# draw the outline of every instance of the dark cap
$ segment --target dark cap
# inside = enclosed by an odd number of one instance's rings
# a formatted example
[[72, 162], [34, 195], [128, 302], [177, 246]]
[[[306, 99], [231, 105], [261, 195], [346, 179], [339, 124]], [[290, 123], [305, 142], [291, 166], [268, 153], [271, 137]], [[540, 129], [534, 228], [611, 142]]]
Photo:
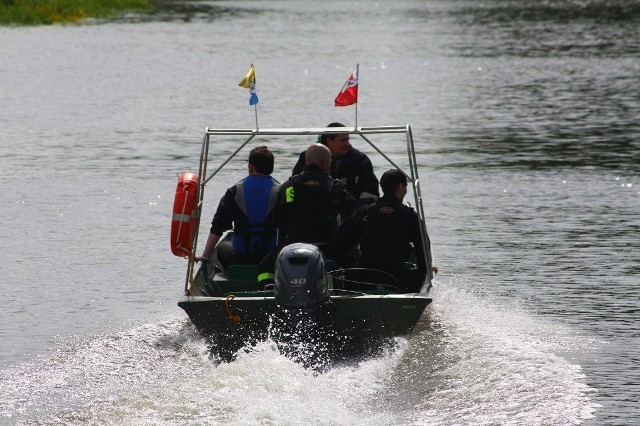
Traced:
[[396, 192], [395, 191], [398, 185], [402, 183], [407, 184], [407, 177], [404, 173], [397, 169], [390, 169], [383, 174], [380, 180], [380, 185], [382, 189], [384, 194]]

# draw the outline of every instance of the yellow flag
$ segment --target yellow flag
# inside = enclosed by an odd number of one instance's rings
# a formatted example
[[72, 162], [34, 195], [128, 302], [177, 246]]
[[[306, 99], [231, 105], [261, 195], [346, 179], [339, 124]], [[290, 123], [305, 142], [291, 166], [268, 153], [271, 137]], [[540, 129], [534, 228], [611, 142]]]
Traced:
[[251, 66], [249, 70], [244, 78], [239, 84], [239, 86], [244, 88], [251, 89], [255, 86], [255, 73], [254, 66], [252, 63]]

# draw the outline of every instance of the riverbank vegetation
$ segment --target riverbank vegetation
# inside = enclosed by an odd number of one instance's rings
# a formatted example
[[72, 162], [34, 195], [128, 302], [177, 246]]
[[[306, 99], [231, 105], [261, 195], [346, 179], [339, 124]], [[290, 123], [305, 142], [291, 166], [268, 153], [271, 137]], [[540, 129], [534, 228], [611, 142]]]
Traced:
[[151, 1], [145, 0], [0, 0], [0, 25], [38, 25], [80, 23], [89, 18], [108, 18], [129, 11], [135, 11], [148, 10], [154, 7]]

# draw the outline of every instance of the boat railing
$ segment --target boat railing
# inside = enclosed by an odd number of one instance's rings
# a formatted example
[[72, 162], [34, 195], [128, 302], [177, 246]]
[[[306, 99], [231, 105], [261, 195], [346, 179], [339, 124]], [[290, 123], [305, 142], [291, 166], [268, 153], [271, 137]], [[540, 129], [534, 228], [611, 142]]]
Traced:
[[[207, 183], [223, 169], [241, 150], [255, 138], [261, 136], [304, 136], [342, 134], [346, 133], [359, 136], [392, 166], [405, 174], [413, 190], [414, 207], [422, 225], [420, 235], [422, 243], [425, 248], [425, 263], [427, 267], [427, 277], [421, 291], [426, 291], [432, 286], [433, 274], [431, 267], [433, 260], [432, 252], [426, 228], [425, 216], [421, 188], [411, 127], [407, 125], [364, 127], [329, 127], [305, 128], [223, 129], [206, 128], [202, 144], [198, 173], [199, 181], [197, 195], [197, 207], [196, 218], [200, 222], [204, 197], [204, 190]], [[378, 147], [371, 139], [370, 135], [382, 135], [385, 134], [404, 134], [406, 139], [406, 148], [409, 166], [408, 171], [404, 170]], [[207, 174], [211, 141], [214, 136], [246, 136], [245, 140], [209, 174]], [[187, 272], [185, 291], [189, 295], [189, 287], [193, 280], [194, 270], [194, 260], [192, 255]], [[193, 240], [192, 253], [196, 253], [198, 233], [197, 231]]]

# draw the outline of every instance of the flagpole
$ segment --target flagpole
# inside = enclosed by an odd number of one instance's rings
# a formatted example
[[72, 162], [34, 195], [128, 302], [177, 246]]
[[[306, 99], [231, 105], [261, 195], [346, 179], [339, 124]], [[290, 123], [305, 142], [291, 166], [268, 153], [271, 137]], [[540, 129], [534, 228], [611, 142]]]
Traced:
[[254, 106], [255, 113], [255, 117], [256, 129], [257, 130], [259, 129], [258, 124], [258, 117], [257, 106], [257, 102]]
[[[254, 106], [255, 117], [256, 127], [256, 132], [259, 128], [258, 123], [258, 116], [257, 107], [257, 103], [255, 103]], [[253, 89], [255, 92], [257, 85], [257, 80], [254, 71], [253, 80], [253, 85], [254, 85]], [[252, 61], [252, 65], [253, 67], [253, 63]]]
[[250, 95], [249, 104], [254, 106], [254, 110], [256, 126], [256, 132], [259, 128], [258, 121], [258, 116], [257, 107], [258, 99], [256, 91], [256, 81], [254, 64], [252, 63], [249, 71], [239, 84], [239, 86], [245, 88], [249, 89]]
[[[356, 100], [355, 107], [355, 130], [357, 130], [358, 126], [358, 103]], [[357, 88], [359, 89], [359, 83], [360, 78], [359, 69], [359, 62], [356, 66], [356, 75], [358, 79], [357, 84], [358, 84]]]

